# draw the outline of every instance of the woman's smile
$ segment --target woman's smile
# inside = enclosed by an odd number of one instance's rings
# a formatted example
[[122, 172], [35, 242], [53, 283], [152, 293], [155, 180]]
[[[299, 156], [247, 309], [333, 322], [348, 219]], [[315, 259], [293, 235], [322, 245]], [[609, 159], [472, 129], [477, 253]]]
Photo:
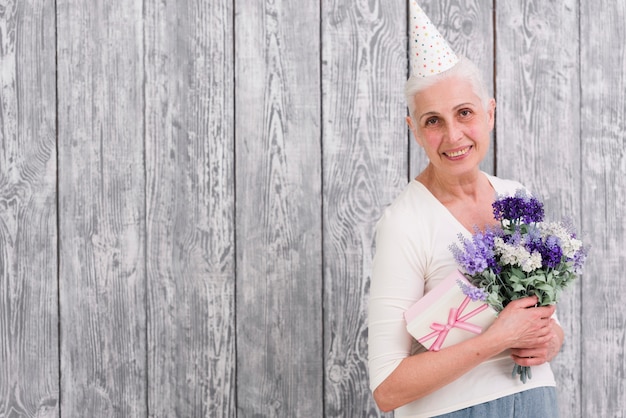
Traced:
[[450, 159], [459, 159], [465, 156], [473, 147], [472, 145], [453, 150], [442, 153]]

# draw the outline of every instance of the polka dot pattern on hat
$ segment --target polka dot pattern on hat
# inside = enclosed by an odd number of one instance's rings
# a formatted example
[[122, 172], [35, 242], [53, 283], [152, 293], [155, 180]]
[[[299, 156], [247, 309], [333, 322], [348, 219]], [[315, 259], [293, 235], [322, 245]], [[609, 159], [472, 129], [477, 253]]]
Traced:
[[410, 53], [411, 75], [419, 77], [425, 77], [445, 71], [455, 65], [459, 60], [457, 56], [415, 0], [410, 0]]

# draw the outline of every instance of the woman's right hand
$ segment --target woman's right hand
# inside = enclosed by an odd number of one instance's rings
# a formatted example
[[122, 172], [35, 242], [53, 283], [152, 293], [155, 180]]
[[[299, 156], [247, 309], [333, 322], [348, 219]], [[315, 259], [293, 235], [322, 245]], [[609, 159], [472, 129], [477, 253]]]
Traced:
[[551, 316], [554, 314], [556, 307], [552, 305], [541, 307], [536, 307], [538, 299], [535, 295], [516, 300], [509, 303], [499, 314], [495, 322], [490, 326], [486, 332], [497, 333], [499, 340], [509, 348], [525, 349], [529, 348], [533, 348], [544, 345], [549, 342], [553, 335]]

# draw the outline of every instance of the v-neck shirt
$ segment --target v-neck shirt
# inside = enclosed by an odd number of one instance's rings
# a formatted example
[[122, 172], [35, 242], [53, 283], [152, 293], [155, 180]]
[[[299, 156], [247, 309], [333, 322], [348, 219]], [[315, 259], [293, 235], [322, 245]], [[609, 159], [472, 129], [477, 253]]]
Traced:
[[[459, 242], [459, 236], [470, 237], [471, 233], [454, 216], [423, 184], [416, 180], [412, 180], [390, 206], [386, 208], [376, 227], [376, 249], [373, 262], [369, 302], [369, 357], [370, 387], [372, 391], [390, 375], [403, 359], [422, 349], [407, 331], [403, 313], [414, 303], [432, 289], [458, 267], [450, 249], [451, 245]], [[507, 351], [484, 362], [453, 382], [425, 397], [395, 410], [395, 417], [427, 417], [446, 413], [536, 387], [556, 385], [549, 363], [532, 367], [533, 378], [525, 384], [510, 376], [514, 364]], [[517, 189], [524, 188], [522, 184], [483, 173], [487, 177], [497, 195], [513, 195]]]

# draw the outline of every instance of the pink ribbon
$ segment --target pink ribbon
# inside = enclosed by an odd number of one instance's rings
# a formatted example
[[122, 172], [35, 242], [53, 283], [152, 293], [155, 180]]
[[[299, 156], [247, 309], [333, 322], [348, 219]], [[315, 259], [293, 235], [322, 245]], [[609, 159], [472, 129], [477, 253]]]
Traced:
[[480, 334], [482, 330], [481, 326], [465, 322], [468, 319], [487, 309], [488, 305], [484, 304], [463, 316], [461, 316], [464, 310], [470, 302], [470, 298], [466, 296], [461, 305], [457, 308], [451, 308], [449, 312], [448, 321], [445, 325], [434, 322], [434, 323], [429, 327], [435, 331], [419, 339], [418, 342], [423, 343], [435, 337], [437, 337], [435, 341], [428, 350], [432, 351], [439, 351], [449, 332], [453, 328], [459, 328], [476, 334]]

